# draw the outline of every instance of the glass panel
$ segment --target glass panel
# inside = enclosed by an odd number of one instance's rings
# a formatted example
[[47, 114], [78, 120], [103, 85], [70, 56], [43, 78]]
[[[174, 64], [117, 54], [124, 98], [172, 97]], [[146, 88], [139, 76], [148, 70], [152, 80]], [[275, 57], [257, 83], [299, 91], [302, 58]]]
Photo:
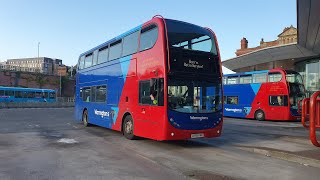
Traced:
[[227, 103], [228, 104], [237, 105], [238, 103], [238, 96], [227, 96], [226, 104]]
[[279, 95], [277, 96], [269, 96], [269, 105], [272, 106], [288, 106], [288, 98], [287, 96]]
[[110, 45], [109, 60], [113, 60], [121, 57], [122, 45], [121, 41], [116, 41], [118, 42], [113, 43]]
[[266, 82], [266, 81], [267, 77], [266, 79], [267, 75], [266, 73], [261, 73], [263, 74], [253, 74], [253, 83], [262, 83]]
[[34, 98], [35, 96], [35, 92], [27, 92], [27, 97], [30, 98]]
[[108, 61], [108, 49], [109, 51], [108, 47], [107, 47], [100, 49], [98, 52], [98, 64]]
[[5, 96], [14, 96], [14, 91], [10, 91], [12, 90], [8, 91], [5, 91]]
[[309, 92], [312, 93], [319, 90], [320, 88], [320, 82], [319, 70], [320, 72], [319, 65], [319, 60], [318, 62], [314, 62], [306, 65], [306, 87]]
[[124, 36], [123, 45], [123, 55], [121, 56], [126, 56], [137, 52], [138, 48], [138, 40], [139, 32], [137, 32], [139, 31], [135, 32], [125, 37]]
[[206, 29], [202, 27], [188, 23], [183, 22], [174, 20], [171, 20], [167, 19], [166, 22], [168, 34], [169, 43], [169, 47], [173, 48], [177, 48], [193, 50], [201, 51], [206, 52], [211, 52], [215, 55], [217, 55], [217, 52], [215, 44], [212, 33]]
[[238, 77], [228, 77], [227, 80], [227, 84], [237, 84], [238, 83], [237, 80], [238, 82]]
[[84, 66], [85, 64], [85, 68], [87, 68], [91, 66], [92, 66], [92, 61], [93, 55], [92, 54], [88, 56], [86, 56], [84, 62], [85, 60]]
[[152, 48], [156, 42], [158, 35], [158, 30], [157, 26], [153, 25], [146, 28], [141, 31], [140, 42], [140, 51], [141, 51]]
[[[84, 67], [84, 57], [83, 55], [80, 59], [79, 65], [79, 69], [83, 69]], [[44, 65], [47, 66], [47, 64]]]
[[96, 87], [94, 86], [95, 87], [91, 87], [91, 96], [90, 101], [92, 102], [96, 102]]
[[83, 101], [88, 102], [92, 101], [91, 100], [91, 96], [90, 98], [91, 92], [91, 88], [87, 87], [88, 88], [83, 88]]
[[168, 87], [168, 103], [169, 109], [180, 112], [189, 113], [209, 113], [218, 111], [222, 109], [221, 102], [221, 84], [210, 82], [204, 81], [176, 80], [170, 79]]
[[240, 80], [239, 78], [240, 82], [238, 83], [243, 84], [252, 83], [252, 75], [247, 75], [249, 76], [240, 76]]
[[227, 77], [223, 77], [223, 84], [227, 84]]
[[286, 78], [287, 82], [294, 83], [302, 84], [303, 83], [302, 76], [300, 74], [296, 73], [291, 73], [289, 74], [290, 73], [286, 74]]
[[149, 80], [147, 81], [140, 81], [139, 84], [139, 103], [144, 104], [151, 104], [150, 91], [150, 82]]
[[191, 40], [191, 46], [192, 50], [202, 51], [207, 52], [211, 52], [212, 44], [213, 44], [211, 38], [208, 36], [207, 35], [194, 39]]
[[83, 96], [83, 90], [84, 89], [80, 88], [80, 96], [81, 100]]
[[35, 92], [35, 98], [42, 98], [42, 92]]
[[56, 97], [56, 93], [54, 92], [50, 92], [49, 95], [50, 100], [51, 99], [55, 99]]
[[106, 95], [107, 91], [106, 90], [106, 86], [97, 86], [96, 91], [96, 102], [106, 102]]
[[268, 82], [279, 82], [282, 78], [282, 74], [280, 73], [269, 73], [268, 76]]

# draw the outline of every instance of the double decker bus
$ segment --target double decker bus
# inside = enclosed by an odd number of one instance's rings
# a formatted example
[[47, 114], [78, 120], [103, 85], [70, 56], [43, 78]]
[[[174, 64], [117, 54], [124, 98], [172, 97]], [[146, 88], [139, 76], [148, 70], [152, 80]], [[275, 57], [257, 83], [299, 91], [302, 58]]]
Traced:
[[75, 120], [82, 121], [85, 126], [92, 124], [122, 132], [126, 138], [133, 139], [137, 136], [158, 140], [171, 140], [220, 136], [222, 127], [223, 116], [222, 107], [222, 77], [221, 62], [216, 37], [212, 30], [188, 23], [155, 16], [151, 20], [80, 55], [76, 80]]
[[55, 102], [56, 100], [56, 94], [55, 90], [47, 89], [28, 88], [14, 87], [8, 87], [0, 86], [0, 102]]
[[223, 79], [224, 89], [224, 116], [242, 118], [253, 118], [259, 120], [296, 120], [301, 118], [301, 115], [298, 111], [298, 104], [305, 96], [305, 90], [301, 75], [295, 71], [278, 68], [272, 70], [248, 72], [225, 75]]

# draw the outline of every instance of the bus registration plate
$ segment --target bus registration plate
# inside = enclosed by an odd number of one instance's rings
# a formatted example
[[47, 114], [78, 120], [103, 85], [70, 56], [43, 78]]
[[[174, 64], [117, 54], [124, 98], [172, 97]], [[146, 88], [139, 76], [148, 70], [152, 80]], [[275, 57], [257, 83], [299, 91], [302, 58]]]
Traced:
[[191, 138], [199, 138], [204, 137], [204, 133], [199, 133], [195, 134], [191, 134]]

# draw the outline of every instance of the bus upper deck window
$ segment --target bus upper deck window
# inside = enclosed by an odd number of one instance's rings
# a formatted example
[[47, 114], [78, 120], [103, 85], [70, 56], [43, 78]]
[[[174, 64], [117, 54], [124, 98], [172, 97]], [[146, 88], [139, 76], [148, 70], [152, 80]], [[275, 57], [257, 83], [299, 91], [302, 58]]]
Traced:
[[140, 43], [140, 51], [146, 50], [152, 48], [156, 42], [156, 41], [158, 37], [158, 29], [156, 25], [151, 25], [141, 30]]

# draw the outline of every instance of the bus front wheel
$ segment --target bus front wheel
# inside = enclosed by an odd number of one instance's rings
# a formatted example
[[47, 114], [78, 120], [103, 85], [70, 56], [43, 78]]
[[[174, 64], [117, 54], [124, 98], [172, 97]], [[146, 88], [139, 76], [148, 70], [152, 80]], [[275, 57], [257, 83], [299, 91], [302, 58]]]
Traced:
[[259, 111], [256, 111], [255, 115], [255, 119], [259, 121], [261, 121], [265, 120], [265, 113], [261, 110], [257, 110]]
[[86, 109], [83, 113], [82, 118], [83, 124], [86, 128], [87, 127], [90, 125], [88, 121], [88, 113]]
[[126, 138], [130, 140], [132, 140], [136, 138], [134, 134], [134, 126], [132, 117], [129, 115], [127, 115], [124, 120], [123, 125], [123, 133]]

